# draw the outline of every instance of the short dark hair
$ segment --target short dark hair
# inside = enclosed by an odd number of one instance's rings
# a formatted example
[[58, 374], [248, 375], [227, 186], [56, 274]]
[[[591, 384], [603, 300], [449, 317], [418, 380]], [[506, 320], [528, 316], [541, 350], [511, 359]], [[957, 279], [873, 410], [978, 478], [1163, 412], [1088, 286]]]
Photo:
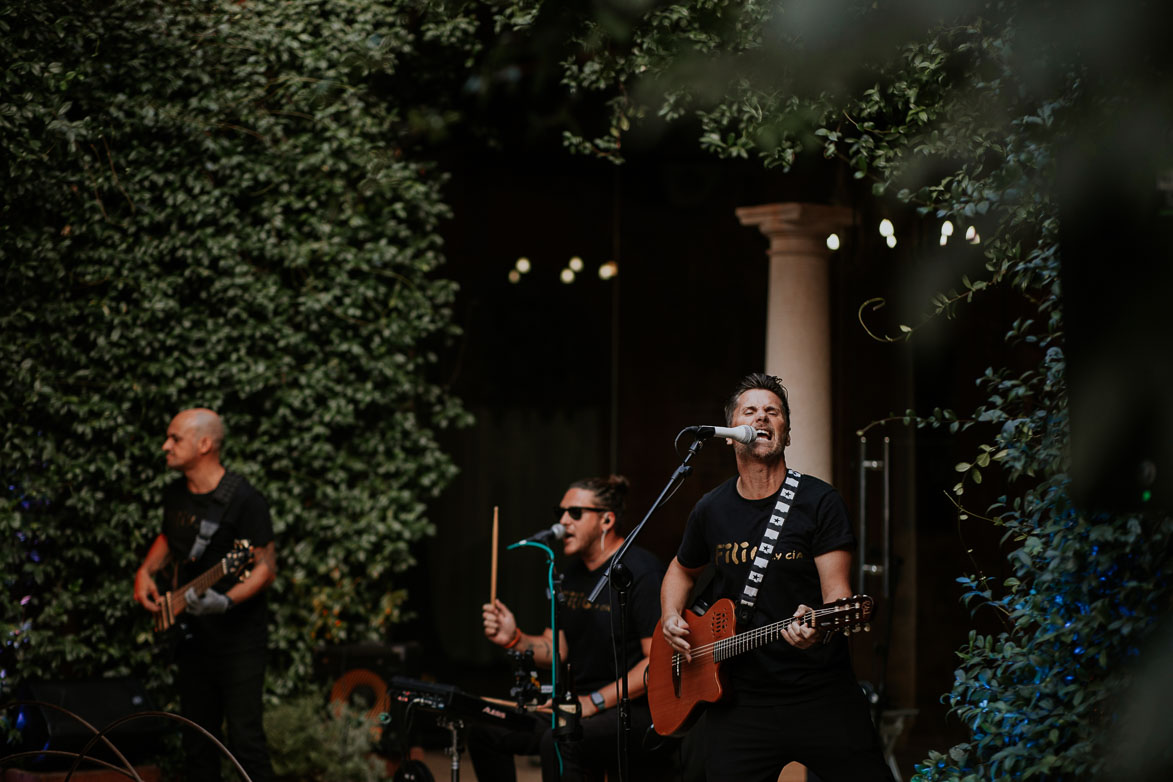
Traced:
[[630, 485], [628, 479], [621, 475], [615, 474], [603, 477], [597, 477], [580, 479], [572, 483], [569, 488], [586, 490], [593, 493], [599, 506], [606, 508], [615, 514], [615, 524], [613, 529], [619, 530], [625, 513], [626, 496]]
[[725, 414], [726, 424], [730, 426], [736, 412], [741, 395], [750, 390], [759, 389], [770, 391], [779, 397], [788, 426], [790, 422], [790, 411], [786, 389], [782, 384], [780, 378], [763, 373], [751, 373], [742, 379], [727, 399], [725, 405]]

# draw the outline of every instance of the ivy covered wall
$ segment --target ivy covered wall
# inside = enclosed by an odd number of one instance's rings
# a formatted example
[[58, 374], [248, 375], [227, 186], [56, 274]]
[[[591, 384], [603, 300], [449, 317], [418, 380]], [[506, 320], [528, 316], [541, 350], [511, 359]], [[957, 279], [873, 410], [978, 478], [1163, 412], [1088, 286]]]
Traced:
[[171, 673], [131, 592], [133, 572], [161, 524], [160, 490], [169, 479], [159, 452], [167, 422], [180, 408], [204, 404], [222, 413], [228, 430], [223, 460], [262, 490], [271, 503], [279, 545], [272, 685], [281, 693], [306, 685], [314, 644], [384, 637], [401, 610], [400, 573], [413, 564], [412, 543], [433, 531], [424, 507], [454, 476], [454, 466], [436, 444], [437, 431], [469, 422], [461, 404], [429, 376], [429, 368], [454, 332], [450, 309], [455, 285], [443, 279], [437, 225], [448, 214], [439, 194], [444, 177], [412, 148], [423, 121], [398, 102], [394, 89], [405, 57], [433, 27], [413, 3], [62, 2], [23, 0], [0, 8], [0, 134], [4, 148], [0, 211], [0, 566], [3, 582], [0, 659], [4, 682], [134, 673], [159, 692]]

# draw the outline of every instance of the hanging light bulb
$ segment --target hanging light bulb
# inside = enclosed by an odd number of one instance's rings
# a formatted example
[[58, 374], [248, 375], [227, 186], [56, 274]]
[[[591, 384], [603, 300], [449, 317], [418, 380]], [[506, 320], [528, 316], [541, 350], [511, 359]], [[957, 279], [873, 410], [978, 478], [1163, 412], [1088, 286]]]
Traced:
[[980, 236], [975, 226], [968, 226], [965, 237], [968, 242], [972, 244], [977, 244], [981, 242]]
[[584, 267], [582, 259], [578, 256], [574, 256], [569, 261], [568, 266], [573, 272], [578, 273], [582, 271]]
[[618, 273], [618, 266], [616, 262], [612, 260], [601, 264], [598, 270], [598, 275], [601, 280], [609, 280], [615, 277]]
[[889, 248], [895, 248], [897, 241], [896, 237], [892, 234], [886, 235], [886, 243]]
[[521, 272], [515, 268], [510, 270], [508, 274], [508, 278], [509, 282], [515, 284], [519, 282], [521, 278]]
[[831, 233], [826, 240], [826, 246], [833, 251], [837, 251], [840, 247], [840, 237], [835, 233]]
[[515, 264], [515, 270], [522, 274], [528, 273], [531, 269], [531, 261], [526, 257], [519, 257]]
[[564, 268], [560, 274], [560, 280], [565, 284], [571, 284], [575, 279], [575, 274], [573, 270], [569, 268]]
[[894, 235], [894, 227], [892, 223], [889, 219], [885, 218], [881, 220], [879, 227], [879, 233], [885, 237], [890, 237]]
[[954, 224], [950, 221], [947, 220], [942, 223], [941, 230], [941, 235], [947, 237], [953, 235], [954, 231]]

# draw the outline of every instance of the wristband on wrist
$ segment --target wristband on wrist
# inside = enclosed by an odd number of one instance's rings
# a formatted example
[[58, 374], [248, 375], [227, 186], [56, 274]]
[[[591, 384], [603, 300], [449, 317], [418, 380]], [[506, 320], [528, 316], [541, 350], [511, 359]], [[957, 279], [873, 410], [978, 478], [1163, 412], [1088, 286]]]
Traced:
[[605, 696], [599, 691], [594, 691], [589, 696], [591, 701], [599, 712], [605, 710]]
[[519, 643], [522, 637], [522, 634], [519, 628], [516, 628], [514, 637], [509, 643], [504, 646], [505, 649], [511, 649]]

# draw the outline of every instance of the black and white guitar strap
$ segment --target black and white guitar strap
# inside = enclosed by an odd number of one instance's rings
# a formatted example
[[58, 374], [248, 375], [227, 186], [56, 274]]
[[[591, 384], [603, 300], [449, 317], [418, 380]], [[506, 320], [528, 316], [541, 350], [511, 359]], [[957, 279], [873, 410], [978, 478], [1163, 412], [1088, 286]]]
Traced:
[[752, 617], [757, 597], [780, 535], [781, 530], [787, 518], [802, 475], [793, 469], [788, 469], [774, 508], [767, 524], [751, 565], [737, 610], [737, 618], [739, 625], [745, 626]]

